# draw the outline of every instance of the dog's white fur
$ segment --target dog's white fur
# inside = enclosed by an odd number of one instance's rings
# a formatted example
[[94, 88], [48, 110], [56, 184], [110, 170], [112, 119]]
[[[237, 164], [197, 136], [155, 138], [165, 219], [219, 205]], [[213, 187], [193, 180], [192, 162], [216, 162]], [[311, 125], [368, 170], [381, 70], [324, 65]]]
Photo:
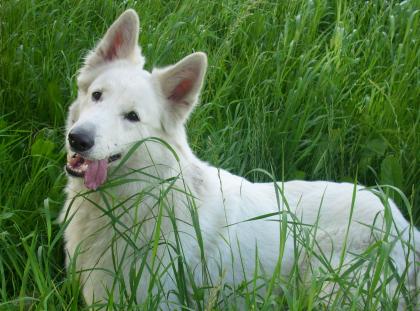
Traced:
[[[155, 204], [160, 191], [169, 185], [161, 180], [182, 174], [166, 195], [166, 203], [174, 208], [186, 263], [193, 268], [201, 264], [201, 256], [191, 218], [190, 201], [194, 198], [209, 270], [214, 282], [228, 282], [237, 283], [254, 274], [256, 251], [266, 274], [270, 275], [274, 270], [279, 254], [279, 222], [262, 219], [244, 222], [252, 217], [289, 210], [288, 221], [292, 221], [292, 213], [304, 224], [317, 225], [315, 251], [320, 250], [329, 257], [334, 268], [339, 267], [343, 248], [347, 247], [347, 253], [362, 253], [380, 234], [372, 234], [372, 223], [382, 231], [384, 207], [377, 196], [362, 187], [347, 183], [291, 181], [282, 183], [253, 183], [201, 161], [194, 155], [188, 144], [183, 124], [197, 102], [207, 66], [207, 59], [204, 53], [191, 54], [173, 66], [149, 72], [143, 69], [144, 60], [137, 42], [139, 27], [137, 14], [129, 9], [117, 19], [95, 49], [88, 56], [78, 76], [79, 93], [69, 112], [67, 131], [87, 123], [95, 124], [95, 144], [87, 156], [93, 159], [102, 159], [119, 152], [125, 155], [135, 142], [150, 137], [157, 137], [167, 142], [179, 156], [179, 162], [169, 149], [161, 143], [148, 142], [141, 145], [121, 168], [120, 174], [142, 168], [142, 173], [132, 173], [138, 180], [106, 189], [111, 200], [122, 201], [145, 189], [150, 195], [143, 198], [137, 208], [112, 210], [114, 215], [119, 215], [121, 223], [110, 225], [111, 221], [104, 211], [106, 206], [99, 191], [92, 191], [83, 197], [77, 195], [87, 191], [82, 179], [69, 177], [66, 189], [67, 199], [61, 218], [67, 221], [65, 233], [65, 250], [69, 257], [68, 263], [73, 262], [81, 275], [84, 297], [88, 303], [105, 299], [111, 291], [118, 302], [118, 292], [113, 273], [116, 263], [136, 257], [127, 250], [128, 242], [122, 238], [116, 239], [116, 233], [142, 223], [140, 235], [130, 237], [139, 249], [152, 239], [159, 207]], [[280, 274], [287, 277], [297, 259], [302, 273], [311, 276], [308, 259], [315, 270], [319, 263], [307, 254], [294, 258], [294, 234], [288, 232]], [[405, 241], [420, 241], [419, 232], [411, 228], [392, 201], [388, 201], [393, 221], [391, 236], [396, 235], [397, 229]], [[407, 248], [398, 241], [389, 254], [401, 275], [407, 266], [406, 261]], [[162, 239], [174, 243], [173, 227], [167, 217], [162, 217]], [[145, 269], [136, 293], [138, 299], [142, 299], [147, 295], [150, 276]], [[176, 287], [169, 270], [162, 280], [166, 291]], [[134, 123], [124, 119], [123, 114], [133, 110], [139, 114], [140, 122]], [[169, 262], [168, 248], [158, 247], [158, 254], [164, 265]], [[98, 102], [91, 101], [91, 93], [97, 90], [103, 91], [103, 98]], [[414, 255], [408, 257], [408, 275], [414, 275]], [[128, 282], [131, 263], [123, 266], [124, 279]], [[350, 216], [352, 217], [350, 229], [347, 233]], [[347, 255], [344, 264], [352, 257]], [[200, 273], [195, 273], [200, 283]], [[352, 198], [356, 194], [353, 209]], [[283, 216], [270, 217], [277, 220]], [[415, 235], [410, 237], [410, 229]], [[218, 271], [221, 264], [223, 271]]]

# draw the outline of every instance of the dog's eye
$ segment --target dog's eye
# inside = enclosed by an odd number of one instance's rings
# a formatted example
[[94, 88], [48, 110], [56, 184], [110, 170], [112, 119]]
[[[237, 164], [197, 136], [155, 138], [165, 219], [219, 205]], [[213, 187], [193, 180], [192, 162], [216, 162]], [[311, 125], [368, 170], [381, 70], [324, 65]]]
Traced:
[[127, 113], [124, 115], [124, 118], [132, 122], [136, 122], [140, 121], [140, 120], [136, 112], [132, 111]]
[[101, 100], [100, 99], [102, 95], [102, 92], [98, 91], [96, 91], [92, 93], [92, 99], [95, 101]]

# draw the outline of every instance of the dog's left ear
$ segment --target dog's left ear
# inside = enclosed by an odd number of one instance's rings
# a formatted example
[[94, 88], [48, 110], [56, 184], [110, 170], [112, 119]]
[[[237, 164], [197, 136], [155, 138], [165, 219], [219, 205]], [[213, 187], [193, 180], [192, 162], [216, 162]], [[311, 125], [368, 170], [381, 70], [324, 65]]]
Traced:
[[184, 122], [192, 110], [198, 99], [203, 82], [207, 67], [207, 57], [205, 53], [197, 52], [186, 57], [174, 65], [161, 69], [155, 69], [152, 71], [152, 75], [155, 85], [162, 97], [166, 105], [166, 109], [169, 113], [170, 122]]

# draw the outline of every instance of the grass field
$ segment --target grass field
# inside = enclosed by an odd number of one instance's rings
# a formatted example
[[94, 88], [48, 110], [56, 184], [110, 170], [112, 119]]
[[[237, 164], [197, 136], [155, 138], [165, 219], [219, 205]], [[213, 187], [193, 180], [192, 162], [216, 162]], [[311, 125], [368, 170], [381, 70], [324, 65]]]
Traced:
[[[420, 4], [415, 1], [215, 1], [56, 1], [5, 0], [0, 3], [0, 310], [78, 310], [83, 308], [77, 281], [66, 274], [63, 267], [62, 228], [54, 223], [64, 199], [63, 190], [66, 178], [63, 169], [65, 161], [63, 129], [67, 107], [76, 96], [75, 74], [84, 56], [121, 12], [130, 7], [139, 12], [142, 29], [140, 38], [147, 69], [172, 63], [194, 51], [205, 51], [209, 57], [209, 68], [201, 102], [188, 123], [189, 143], [201, 159], [255, 181], [269, 180], [267, 176], [250, 170], [260, 168], [273, 173], [278, 180], [302, 179], [309, 180], [357, 181], [366, 185], [392, 185], [403, 191], [389, 193], [415, 225], [420, 226], [419, 158], [420, 142], [419, 128], [420, 112]], [[261, 300], [248, 293], [245, 305], [251, 309], [330, 310], [343, 308], [343, 300], [321, 301], [316, 294], [321, 285], [315, 282], [306, 292], [296, 278], [283, 286], [284, 295], [266, 297]], [[351, 296], [344, 308], [351, 310], [394, 309], [395, 301], [385, 295], [379, 282], [373, 290], [358, 292], [358, 300]], [[217, 309], [231, 309], [235, 307], [219, 303], [212, 306]], [[352, 281], [354, 288], [367, 279]], [[350, 281], [344, 278], [338, 281], [348, 287]], [[384, 254], [379, 251], [377, 255], [379, 263]]]

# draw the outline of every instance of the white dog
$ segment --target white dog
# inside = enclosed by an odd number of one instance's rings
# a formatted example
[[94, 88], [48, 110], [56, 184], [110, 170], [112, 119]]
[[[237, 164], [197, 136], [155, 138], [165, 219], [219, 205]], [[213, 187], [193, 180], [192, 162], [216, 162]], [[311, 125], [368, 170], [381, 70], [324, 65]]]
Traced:
[[[269, 277], [278, 270], [280, 277], [287, 278], [295, 266], [308, 281], [321, 265], [320, 254], [328, 258], [333, 269], [342, 268], [379, 238], [387, 235], [391, 246], [389, 255], [399, 275], [406, 274], [407, 286], [415, 284], [414, 248], [419, 249], [420, 235], [403, 217], [392, 201], [385, 200], [385, 206], [377, 196], [363, 187], [347, 183], [291, 181], [282, 183], [252, 183], [243, 178], [204, 163], [195, 156], [188, 145], [184, 124], [197, 102], [207, 67], [207, 56], [203, 53], [193, 53], [172, 66], [147, 72], [143, 67], [145, 61], [138, 46], [139, 20], [134, 10], [127, 10], [114, 22], [98, 45], [88, 56], [78, 76], [78, 97], [70, 108], [67, 124], [68, 178], [66, 203], [60, 218], [65, 222], [65, 247], [68, 258], [67, 264], [80, 273], [86, 303], [118, 301], [134, 297], [139, 303], [151, 294], [164, 293], [160, 308], [173, 308], [178, 286], [174, 271], [179, 267], [172, 262], [180, 262], [178, 250], [182, 250], [183, 265], [190, 268], [191, 282], [198, 285], [230, 283], [237, 284], [253, 277], [258, 261], [258, 272]], [[308, 240], [313, 240], [311, 253], [298, 243], [305, 232]], [[204, 262], [207, 272], [203, 273], [198, 269]], [[396, 285], [391, 282], [389, 291], [394, 290]], [[393, 219], [391, 225], [385, 219]]]

